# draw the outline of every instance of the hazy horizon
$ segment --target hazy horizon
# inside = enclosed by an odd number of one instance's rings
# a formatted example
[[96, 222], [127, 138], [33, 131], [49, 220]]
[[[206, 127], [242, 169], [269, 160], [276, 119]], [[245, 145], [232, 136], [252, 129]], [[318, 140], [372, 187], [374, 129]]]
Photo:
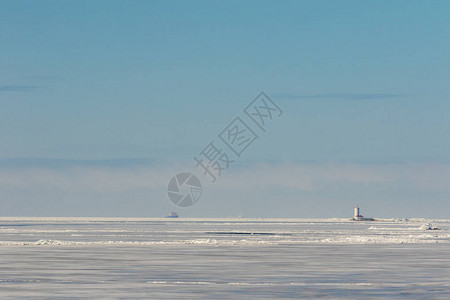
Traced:
[[[201, 173], [197, 174], [204, 182], [203, 196], [197, 204], [188, 208], [177, 208], [171, 205], [166, 194], [167, 180], [179, 170], [195, 170], [190, 162], [176, 164], [154, 160], [137, 159], [101, 160], [77, 160], [5, 159], [0, 161], [0, 182], [9, 189], [3, 189], [3, 200], [15, 197], [15, 201], [1, 208], [1, 216], [36, 216], [163, 217], [170, 211], [174, 210], [184, 217], [248, 217], [309, 218], [352, 217], [353, 208], [357, 203], [365, 216], [384, 218], [448, 218], [446, 213], [447, 203], [441, 196], [449, 193], [448, 179], [449, 167], [431, 163], [393, 163], [387, 164], [363, 163], [346, 163], [248, 162], [237, 166], [215, 183], [208, 182]], [[434, 201], [435, 205], [429, 206], [430, 201]], [[294, 209], [301, 203], [301, 209]], [[242, 203], [248, 198], [248, 203]]]

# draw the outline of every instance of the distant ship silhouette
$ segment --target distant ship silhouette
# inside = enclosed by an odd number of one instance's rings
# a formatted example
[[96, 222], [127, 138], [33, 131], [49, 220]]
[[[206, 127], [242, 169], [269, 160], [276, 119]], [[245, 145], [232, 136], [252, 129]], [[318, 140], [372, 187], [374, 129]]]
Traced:
[[169, 215], [166, 216], [166, 218], [178, 218], [179, 216], [177, 212], [170, 212]]

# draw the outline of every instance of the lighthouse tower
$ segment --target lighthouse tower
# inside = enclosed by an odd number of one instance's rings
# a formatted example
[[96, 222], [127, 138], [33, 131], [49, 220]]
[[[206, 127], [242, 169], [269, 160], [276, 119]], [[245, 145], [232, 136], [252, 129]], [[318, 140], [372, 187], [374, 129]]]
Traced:
[[360, 216], [359, 207], [357, 204], [356, 207], [354, 209], [354, 218], [356, 218]]
[[360, 210], [358, 205], [356, 205], [356, 207], [354, 209], [354, 216], [353, 220], [358, 221], [368, 220], [368, 218], [364, 218], [360, 213]]
[[366, 218], [360, 214], [360, 210], [358, 205], [356, 205], [356, 207], [354, 209], [354, 216], [352, 220], [355, 221], [375, 221], [375, 219], [371, 218]]

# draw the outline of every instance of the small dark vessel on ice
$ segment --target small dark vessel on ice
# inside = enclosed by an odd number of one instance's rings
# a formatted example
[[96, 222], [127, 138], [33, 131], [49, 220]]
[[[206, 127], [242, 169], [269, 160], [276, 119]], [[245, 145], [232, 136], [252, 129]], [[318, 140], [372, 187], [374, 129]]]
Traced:
[[178, 212], [170, 212], [168, 216], [165, 217], [168, 218], [177, 218], [180, 216], [176, 213]]

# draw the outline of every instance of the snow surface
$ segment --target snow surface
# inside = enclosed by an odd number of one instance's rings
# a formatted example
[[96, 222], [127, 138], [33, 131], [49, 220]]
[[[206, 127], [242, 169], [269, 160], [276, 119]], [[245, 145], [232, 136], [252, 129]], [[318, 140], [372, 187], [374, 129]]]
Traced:
[[[66, 298], [107, 299], [122, 298], [145, 299], [222, 299], [341, 298], [450, 298], [450, 220], [401, 219], [387, 219], [371, 222], [354, 222], [347, 219], [250, 219], [242, 218], [202, 219], [120, 218], [4, 218], [0, 219], [0, 299], [18, 298], [23, 299], [57, 299]], [[423, 225], [429, 223], [442, 230], [428, 230]]]

